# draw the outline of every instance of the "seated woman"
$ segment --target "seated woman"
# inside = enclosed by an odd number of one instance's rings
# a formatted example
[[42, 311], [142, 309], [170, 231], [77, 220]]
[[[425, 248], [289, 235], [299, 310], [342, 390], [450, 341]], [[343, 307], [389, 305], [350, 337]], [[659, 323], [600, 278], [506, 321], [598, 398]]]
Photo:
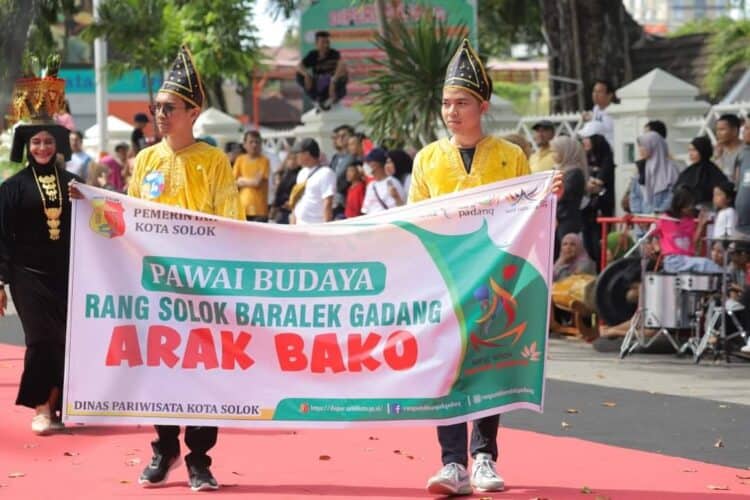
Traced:
[[[599, 334], [595, 324], [591, 319], [594, 309], [592, 297], [595, 275], [595, 264], [585, 251], [582, 239], [578, 234], [571, 233], [564, 236], [562, 240], [560, 256], [555, 263], [553, 272], [552, 303], [551, 330], [559, 333], [579, 335], [587, 339], [593, 339]], [[570, 322], [573, 326], [563, 326]]]
[[556, 282], [575, 274], [583, 274], [594, 275], [596, 271], [594, 262], [588, 255], [583, 245], [582, 239], [578, 234], [570, 233], [563, 237], [561, 244], [560, 256], [554, 264], [553, 275], [553, 282]]
[[723, 269], [710, 259], [695, 256], [695, 249], [707, 220], [706, 211], [701, 211], [698, 224], [694, 219], [694, 197], [688, 188], [681, 186], [675, 190], [669, 210], [657, 220], [653, 236], [658, 238], [662, 257], [664, 270], [669, 273], [687, 272], [710, 273], [722, 273]]
[[630, 212], [637, 214], [663, 213], [670, 205], [673, 190], [679, 174], [676, 166], [669, 156], [668, 147], [664, 138], [656, 132], [648, 131], [637, 139], [640, 158], [636, 163], [638, 170], [638, 175], [631, 184], [628, 203]]
[[693, 139], [688, 147], [688, 155], [691, 163], [677, 178], [675, 187], [684, 186], [691, 190], [697, 204], [703, 206], [711, 206], [715, 187], [728, 182], [727, 176], [711, 161], [713, 150], [710, 139], [704, 135]]

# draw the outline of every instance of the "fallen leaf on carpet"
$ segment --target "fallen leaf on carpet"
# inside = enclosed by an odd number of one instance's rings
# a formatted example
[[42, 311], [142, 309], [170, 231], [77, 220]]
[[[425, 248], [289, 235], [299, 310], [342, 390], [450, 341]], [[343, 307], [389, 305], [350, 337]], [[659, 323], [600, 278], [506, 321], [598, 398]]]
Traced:
[[414, 458], [414, 456], [410, 455], [406, 454], [408, 455], [405, 455], [407, 459], [413, 460]]
[[725, 491], [729, 490], [729, 487], [728, 486], [720, 485], [708, 485], [707, 488], [711, 490]]
[[318, 460], [325, 461], [331, 460], [331, 457], [328, 455], [320, 455]]
[[396, 454], [400, 454], [402, 453], [401, 450], [394, 450], [393, 453]]
[[494, 498], [492, 497], [480, 497], [479, 500], [494, 500]]
[[126, 465], [130, 466], [134, 466], [139, 464], [141, 463], [141, 459], [139, 458], [133, 458], [126, 461]]
[[121, 484], [128, 484], [132, 482], [129, 480], [123, 479], [118, 482]]
[[368, 439], [371, 440], [379, 440], [379, 438], [374, 436], [369, 436]]
[[697, 469], [683, 469], [682, 472], [691, 473], [697, 472]]
[[743, 475], [739, 474], [738, 473], [737, 478], [742, 479], [750, 479], [750, 475]]
[[581, 488], [581, 493], [586, 494], [592, 494], [593, 492], [589, 487], [585, 486]]
[[234, 475], [241, 476], [244, 474], [234, 471], [230, 472]]
[[25, 473], [21, 472], [12, 472], [8, 474], [9, 479], [10, 478], [20, 478], [25, 476]]
[[724, 446], [723, 440], [720, 438], [715, 442], [714, 447], [719, 448], [723, 448]]
[[574, 408], [569, 408], [565, 411], [569, 414], [576, 414], [580, 411]]
[[530, 500], [550, 500], [546, 497], [534, 497]]
[[27, 443], [29, 444], [24, 444], [23, 448], [28, 449], [37, 448], [39, 445], [35, 443]]
[[365, 448], [364, 451], [367, 452], [371, 452], [375, 450], [372, 448]]
[[616, 407], [618, 405], [614, 402], [610, 402], [606, 401], [607, 402], [602, 402], [601, 404], [603, 407], [612, 408]]
[[568, 423], [564, 421], [561, 422], [561, 427], [562, 429], [566, 429], [572, 426]]
[[595, 500], [611, 500], [610, 497], [601, 495], [597, 495], [595, 498]]
[[65, 456], [70, 456], [68, 457], [77, 456], [80, 454], [77, 452], [69, 452], [67, 451], [62, 454]]

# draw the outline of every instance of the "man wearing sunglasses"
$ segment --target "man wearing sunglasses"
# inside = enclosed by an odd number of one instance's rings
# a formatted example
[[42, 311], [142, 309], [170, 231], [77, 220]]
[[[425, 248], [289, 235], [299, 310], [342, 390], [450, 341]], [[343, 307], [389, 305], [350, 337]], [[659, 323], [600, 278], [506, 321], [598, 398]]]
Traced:
[[[204, 95], [202, 84], [187, 47], [183, 46], [151, 109], [156, 124], [163, 138], [161, 142], [140, 152], [136, 157], [134, 170], [128, 191], [130, 196], [229, 218], [244, 220], [244, 212], [241, 207], [232, 169], [225, 154], [220, 150], [194, 138], [192, 128], [201, 111]], [[185, 428], [185, 442], [190, 451], [185, 457], [191, 489], [195, 491], [218, 489], [218, 484], [210, 471], [211, 459], [206, 453], [216, 444], [218, 431], [216, 427], [189, 427]], [[157, 439], [152, 442], [153, 459], [140, 475], [139, 482], [144, 488], [166, 484], [168, 473], [180, 463], [179, 426], [156, 425]]]

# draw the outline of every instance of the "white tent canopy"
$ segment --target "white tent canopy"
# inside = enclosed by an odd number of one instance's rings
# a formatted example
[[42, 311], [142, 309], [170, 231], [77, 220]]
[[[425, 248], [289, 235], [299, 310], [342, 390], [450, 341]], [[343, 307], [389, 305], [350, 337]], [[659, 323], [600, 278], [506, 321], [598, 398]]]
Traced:
[[238, 142], [242, 140], [242, 131], [243, 127], [241, 122], [233, 117], [215, 108], [212, 107], [205, 110], [197, 119], [193, 127], [193, 132], [196, 137], [207, 136], [213, 137], [217, 142], [218, 146], [222, 148], [228, 142], [233, 141]]
[[[130, 143], [130, 138], [134, 126], [113, 115], [109, 115], [106, 122], [107, 126], [108, 134], [107, 152], [113, 153], [116, 145], [122, 142]], [[98, 156], [98, 137], [99, 135], [98, 124], [95, 124], [84, 132], [84, 149], [96, 159]]]

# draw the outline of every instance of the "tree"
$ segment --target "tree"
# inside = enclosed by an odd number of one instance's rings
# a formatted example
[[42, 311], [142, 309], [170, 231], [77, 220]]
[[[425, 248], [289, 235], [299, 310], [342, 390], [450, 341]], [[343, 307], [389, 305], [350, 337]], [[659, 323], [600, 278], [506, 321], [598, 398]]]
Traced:
[[540, 3], [526, 0], [478, 0], [478, 20], [479, 48], [480, 54], [510, 56], [511, 45], [524, 43], [529, 45], [534, 52], [539, 52], [545, 41], [543, 36]]
[[740, 67], [747, 68], [750, 64], [750, 20], [732, 21], [726, 19], [717, 24], [717, 29], [711, 38], [710, 44], [712, 49], [709, 71], [706, 76], [705, 84], [713, 98], [719, 95], [726, 85], [726, 77], [733, 70]]
[[610, 81], [616, 88], [633, 78], [629, 51], [631, 46], [643, 36], [643, 30], [632, 18], [619, 0], [541, 0], [541, 14], [549, 50], [549, 66], [551, 93], [555, 111], [573, 111], [591, 107], [591, 89], [596, 79], [604, 78]]
[[[377, 35], [373, 43], [386, 54], [382, 60], [372, 60], [379, 68], [367, 81], [372, 87], [364, 108], [365, 124], [370, 127], [375, 141], [388, 147], [414, 146], [418, 148], [436, 139], [436, 131], [441, 119], [442, 86], [448, 64], [462, 41], [462, 36], [449, 34], [445, 23], [428, 14], [413, 25], [399, 19], [389, 21], [389, 37]], [[465, 32], [465, 26], [459, 26], [457, 32]]]
[[178, 10], [185, 42], [189, 46], [195, 59], [195, 63], [203, 79], [210, 103], [221, 109], [226, 110], [222, 85], [224, 78], [232, 78], [242, 85], [247, 84], [249, 76], [260, 61], [260, 52], [254, 28], [251, 22], [254, 4], [254, 0], [193, 0], [184, 2]]
[[116, 55], [108, 64], [109, 73], [115, 78], [121, 77], [125, 72], [138, 69], [144, 72], [148, 89], [150, 103], [153, 102], [153, 78], [166, 68], [177, 52], [182, 38], [182, 32], [179, 22], [177, 8], [173, 3], [166, 0], [103, 0], [99, 5], [99, 20], [86, 28], [82, 34], [89, 43], [99, 36], [106, 37], [108, 45]]

